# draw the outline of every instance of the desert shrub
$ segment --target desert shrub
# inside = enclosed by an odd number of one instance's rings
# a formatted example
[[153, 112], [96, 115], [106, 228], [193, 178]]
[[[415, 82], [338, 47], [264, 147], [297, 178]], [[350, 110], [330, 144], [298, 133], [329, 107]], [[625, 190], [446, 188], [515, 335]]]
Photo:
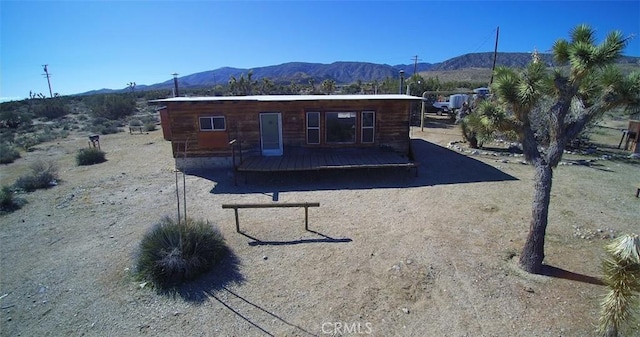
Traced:
[[120, 132], [119, 125], [121, 124], [117, 121], [113, 121], [103, 117], [96, 117], [91, 121], [91, 125], [87, 129], [93, 133], [100, 134], [104, 135], [117, 133]]
[[5, 185], [0, 188], [0, 215], [12, 212], [20, 208], [27, 202], [23, 199], [14, 197], [14, 192], [10, 186]]
[[32, 120], [31, 115], [27, 111], [19, 110], [15, 110], [4, 107], [4, 103], [0, 108], [0, 126], [3, 127], [14, 129], [24, 125], [32, 125]]
[[91, 108], [95, 117], [103, 117], [112, 120], [116, 120], [130, 115], [134, 113], [136, 108], [136, 104], [135, 99], [129, 95], [108, 94], [106, 95], [96, 95], [92, 99], [88, 100], [88, 104]]
[[152, 131], [156, 130], [156, 124], [151, 122], [150, 123], [146, 123], [144, 126], [144, 130], [147, 131]]
[[16, 189], [23, 190], [27, 192], [31, 192], [40, 189], [48, 188], [55, 185], [58, 178], [57, 171], [57, 165], [51, 161], [38, 160], [30, 165], [31, 172], [18, 178], [14, 185]]
[[10, 144], [6, 143], [2, 142], [4, 143], [0, 143], [0, 164], [6, 164], [14, 162], [16, 158], [17, 159], [20, 158], [20, 154], [18, 150], [13, 146]]
[[71, 110], [67, 104], [60, 98], [47, 98], [49, 99], [39, 100], [37, 104], [34, 105], [34, 112], [36, 116], [41, 117], [45, 117], [49, 119], [54, 119], [62, 117], [70, 113]]
[[185, 222], [178, 223], [169, 217], [164, 217], [144, 236], [140, 244], [136, 268], [137, 273], [140, 278], [151, 282], [160, 289], [170, 288], [186, 281], [191, 280], [208, 271], [216, 264], [223, 259], [227, 252], [223, 236], [214, 226], [207, 221], [189, 219]]
[[27, 151], [32, 151], [34, 146], [38, 144], [38, 141], [37, 136], [32, 133], [27, 133], [29, 134], [19, 134], [15, 139], [15, 143]]
[[105, 152], [104, 152], [97, 148], [92, 147], [90, 148], [84, 148], [79, 150], [76, 156], [77, 165], [81, 166], [92, 165], [104, 162], [106, 161]]
[[43, 132], [35, 134], [36, 141], [38, 144], [48, 142], [56, 139], [59, 134], [55, 132], [49, 128], [45, 128]]

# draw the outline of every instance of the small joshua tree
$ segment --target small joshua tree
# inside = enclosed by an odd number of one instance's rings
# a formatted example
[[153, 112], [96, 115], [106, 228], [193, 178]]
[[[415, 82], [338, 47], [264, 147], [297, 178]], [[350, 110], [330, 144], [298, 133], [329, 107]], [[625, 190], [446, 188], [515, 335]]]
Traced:
[[639, 306], [638, 299], [638, 295], [640, 292], [640, 237], [635, 234], [631, 234], [622, 236], [604, 247], [608, 256], [603, 261], [604, 282], [610, 290], [602, 301], [599, 331], [603, 336], [610, 337], [617, 337], [620, 328], [624, 326], [633, 324], [634, 315], [638, 313]]

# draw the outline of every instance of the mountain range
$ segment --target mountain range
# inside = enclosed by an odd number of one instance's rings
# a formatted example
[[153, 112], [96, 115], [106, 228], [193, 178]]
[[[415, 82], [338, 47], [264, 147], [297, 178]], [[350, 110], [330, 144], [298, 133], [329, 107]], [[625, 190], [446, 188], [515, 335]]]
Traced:
[[[489, 71], [493, 65], [494, 54], [490, 52], [484, 53], [472, 53], [452, 58], [440, 63], [425, 63], [390, 65], [361, 62], [336, 62], [329, 64], [297, 62], [292, 62], [276, 65], [246, 69], [226, 67], [178, 77], [179, 87], [184, 88], [198, 88], [223, 84], [227, 84], [232, 76], [238, 79], [252, 71], [252, 79], [257, 80], [267, 78], [274, 82], [287, 84], [292, 82], [307, 83], [312, 78], [317, 84], [326, 79], [332, 79], [338, 84], [346, 84], [353, 83], [359, 80], [366, 82], [399, 76], [401, 70], [405, 71], [405, 77], [409, 77], [416, 71], [424, 77], [429, 77], [431, 72], [434, 76], [449, 72], [457, 72], [467, 69], [477, 70], [482, 69]], [[511, 53], [503, 52], [496, 55], [496, 66], [518, 67], [524, 67], [531, 61], [532, 55], [528, 53]], [[137, 85], [135, 90], [160, 90], [173, 88], [173, 78], [164, 82], [148, 85]], [[634, 67], [640, 67], [640, 57], [623, 56], [618, 60], [618, 64]], [[123, 92], [129, 88], [122, 89], [103, 89], [86, 92], [80, 95]], [[549, 65], [553, 66], [553, 59], [551, 54], [539, 54], [540, 58]]]

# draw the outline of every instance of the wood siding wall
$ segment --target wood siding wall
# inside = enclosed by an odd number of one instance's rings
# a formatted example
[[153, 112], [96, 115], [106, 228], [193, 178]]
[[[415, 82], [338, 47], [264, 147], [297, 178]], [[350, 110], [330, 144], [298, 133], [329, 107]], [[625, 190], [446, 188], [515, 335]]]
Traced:
[[[183, 157], [186, 143], [187, 157], [206, 157], [231, 156], [231, 150], [227, 142], [233, 139], [240, 141], [243, 151], [260, 153], [260, 121], [259, 114], [263, 112], [280, 112], [282, 117], [282, 134], [285, 153], [291, 148], [308, 147], [319, 148], [326, 147], [386, 147], [406, 154], [409, 149], [409, 110], [411, 102], [398, 100], [377, 100], [355, 101], [344, 101], [303, 101], [269, 102], [228, 101], [220, 102], [168, 102], [167, 107], [171, 139], [175, 157]], [[325, 112], [357, 112], [356, 125], [356, 144], [325, 144]], [[309, 145], [306, 141], [306, 112], [321, 112], [321, 144]], [[361, 111], [375, 111], [375, 139], [373, 144], [360, 144], [361, 120]], [[225, 116], [226, 131], [200, 131], [199, 117]]]

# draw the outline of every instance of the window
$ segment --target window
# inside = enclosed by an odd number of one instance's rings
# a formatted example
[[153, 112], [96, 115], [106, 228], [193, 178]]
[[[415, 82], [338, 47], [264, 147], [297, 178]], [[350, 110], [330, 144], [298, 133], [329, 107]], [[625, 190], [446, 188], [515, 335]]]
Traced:
[[307, 144], [320, 144], [320, 112], [307, 112]]
[[199, 117], [200, 127], [200, 131], [222, 131], [226, 130], [226, 122], [224, 116], [215, 116], [211, 117]]
[[326, 143], [355, 143], [356, 125], [356, 112], [326, 112]]
[[361, 143], [374, 143], [374, 134], [375, 116], [375, 112], [371, 111], [362, 111], [362, 126]]

